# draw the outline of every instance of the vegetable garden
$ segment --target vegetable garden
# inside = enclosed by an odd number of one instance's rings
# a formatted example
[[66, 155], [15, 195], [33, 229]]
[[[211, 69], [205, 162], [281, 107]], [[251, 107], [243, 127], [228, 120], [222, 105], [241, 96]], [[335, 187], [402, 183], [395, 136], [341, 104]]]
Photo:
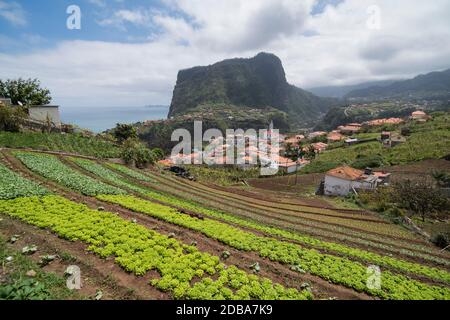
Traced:
[[[81, 242], [88, 246], [88, 250], [102, 258], [113, 257], [115, 262], [126, 271], [139, 277], [151, 274], [150, 285], [176, 299], [313, 299], [312, 291], [296, 289], [261, 276], [249, 273], [249, 266], [226, 265], [226, 259], [199, 249], [194, 243], [189, 244], [141, 224], [134, 219], [130, 221], [110, 212], [96, 210], [61, 197], [67, 188], [102, 203], [120, 207], [131, 215], [152, 217], [156, 221], [192, 232], [233, 250], [255, 254], [260, 260], [280, 264], [292, 270], [300, 277], [307, 275], [327, 280], [331, 286], [342, 286], [369, 296], [385, 299], [450, 299], [450, 262], [447, 255], [439, 253], [406, 232], [374, 218], [348, 219], [345, 213], [328, 209], [321, 210], [288, 204], [278, 209], [270, 206], [270, 202], [250, 199], [206, 186], [131, 168], [122, 165], [69, 157], [62, 160], [55, 156], [28, 152], [14, 152], [14, 156], [32, 172], [61, 186], [51, 194], [46, 187], [28, 179], [0, 164], [0, 213], [38, 227], [46, 229], [71, 242]], [[380, 288], [370, 288], [367, 284], [367, 268], [370, 264], [382, 267]]]

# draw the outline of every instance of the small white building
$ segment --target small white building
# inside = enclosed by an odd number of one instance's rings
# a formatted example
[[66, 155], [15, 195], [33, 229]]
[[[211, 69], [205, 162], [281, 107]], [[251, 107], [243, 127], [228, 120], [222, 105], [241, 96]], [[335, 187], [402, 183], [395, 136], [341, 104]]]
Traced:
[[328, 196], [346, 196], [350, 193], [359, 190], [375, 190], [380, 182], [382, 181], [380, 174], [374, 173], [367, 171], [359, 170], [346, 166], [344, 167], [339, 167], [331, 170], [326, 173], [324, 187], [324, 194]]
[[49, 120], [50, 120], [52, 124], [56, 127], [61, 127], [61, 119], [60, 117], [59, 106], [47, 105], [42, 105], [40, 106], [32, 106], [28, 107], [29, 112], [28, 110], [29, 118], [30, 120], [45, 123]]

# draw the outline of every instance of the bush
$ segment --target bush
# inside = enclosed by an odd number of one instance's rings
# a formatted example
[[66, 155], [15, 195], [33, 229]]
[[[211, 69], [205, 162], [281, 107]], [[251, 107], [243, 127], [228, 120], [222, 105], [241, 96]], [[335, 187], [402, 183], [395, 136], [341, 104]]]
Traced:
[[351, 166], [358, 169], [373, 168], [381, 167], [383, 164], [383, 159], [380, 155], [366, 156], [362, 155], [358, 155], [357, 159], [351, 164]]
[[26, 117], [26, 113], [24, 109], [19, 107], [0, 106], [0, 131], [19, 132], [24, 118]]
[[152, 152], [156, 160], [163, 160], [165, 156], [164, 151], [160, 148], [156, 148], [152, 149]]
[[449, 246], [450, 244], [450, 233], [446, 232], [448, 233], [439, 233], [432, 237], [431, 241], [437, 246], [441, 248], [445, 248]]
[[139, 168], [144, 168], [150, 164], [154, 164], [155, 160], [155, 157], [151, 150], [146, 147], [146, 146], [136, 139], [130, 138], [124, 142], [122, 151], [121, 156], [122, 160], [124, 160], [126, 164], [133, 164]]
[[129, 139], [136, 139], [137, 137], [137, 133], [136, 128], [131, 125], [125, 124], [117, 124], [116, 128], [113, 130], [113, 134], [119, 143], [123, 143], [125, 141]]

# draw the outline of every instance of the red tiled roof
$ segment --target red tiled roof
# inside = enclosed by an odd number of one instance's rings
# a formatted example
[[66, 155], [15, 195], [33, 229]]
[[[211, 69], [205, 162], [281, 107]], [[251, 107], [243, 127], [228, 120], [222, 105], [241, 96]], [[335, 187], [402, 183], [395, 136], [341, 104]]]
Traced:
[[356, 169], [346, 166], [342, 167], [339, 167], [331, 170], [327, 172], [327, 175], [347, 180], [351, 180], [351, 181], [360, 179], [364, 174], [364, 171]]

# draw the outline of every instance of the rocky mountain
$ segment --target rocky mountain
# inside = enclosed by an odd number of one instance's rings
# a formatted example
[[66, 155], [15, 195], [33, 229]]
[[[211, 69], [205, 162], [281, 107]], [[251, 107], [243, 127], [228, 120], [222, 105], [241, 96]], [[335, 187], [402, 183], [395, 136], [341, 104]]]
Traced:
[[450, 69], [440, 72], [432, 72], [424, 75], [420, 75], [412, 79], [402, 81], [398, 81], [386, 86], [373, 86], [368, 88], [351, 91], [344, 97], [348, 99], [361, 100], [375, 100], [398, 99], [441, 99], [445, 100], [450, 98]]
[[246, 108], [254, 108], [258, 109], [273, 108], [286, 113], [294, 127], [310, 125], [326, 113], [330, 107], [336, 104], [336, 100], [328, 98], [320, 98], [309, 92], [291, 85], [287, 81], [281, 60], [273, 54], [261, 53], [253, 58], [247, 59], [240, 58], [227, 60], [208, 66], [198, 67], [180, 71], [178, 77], [168, 117], [174, 117], [195, 111], [198, 106], [207, 104], [216, 105], [228, 105]]

